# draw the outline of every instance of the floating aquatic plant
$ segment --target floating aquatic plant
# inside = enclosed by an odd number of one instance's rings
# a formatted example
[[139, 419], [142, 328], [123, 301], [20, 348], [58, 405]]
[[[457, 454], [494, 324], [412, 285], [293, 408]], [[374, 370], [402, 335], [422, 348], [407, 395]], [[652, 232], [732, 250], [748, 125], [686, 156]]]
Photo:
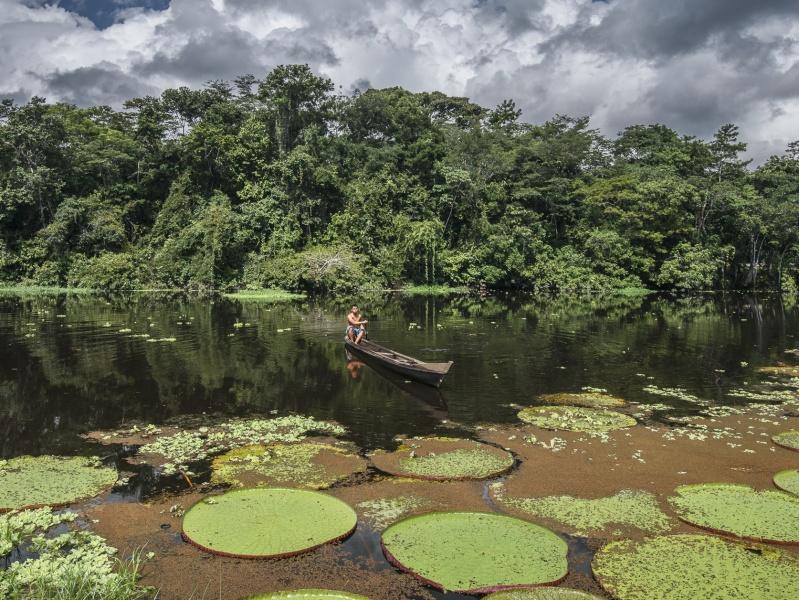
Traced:
[[292, 444], [253, 445], [234, 449], [216, 458], [212, 464], [212, 483], [222, 483], [247, 486], [260, 485], [293, 484], [303, 487], [321, 489], [366, 469], [366, 461], [358, 455], [336, 446], [319, 443], [300, 442]]
[[559, 581], [567, 574], [567, 544], [553, 532], [529, 522], [497, 514], [461, 512], [437, 512], [408, 518], [389, 527], [382, 535], [382, 544], [388, 560], [400, 568], [410, 572], [427, 583], [441, 589], [467, 593], [482, 593], [517, 587], [527, 587]]
[[199, 501], [185, 513], [183, 524], [183, 536], [187, 541], [204, 550], [215, 554], [245, 558], [264, 558], [294, 555], [346, 537], [356, 528], [357, 516], [353, 509], [336, 498], [315, 491], [275, 488], [257, 488], [233, 491]]
[[720, 483], [683, 485], [675, 489], [675, 496], [669, 498], [670, 504], [681, 519], [699, 527], [752, 540], [788, 543], [799, 543], [799, 499], [783, 492], [774, 490], [757, 490], [745, 485]]
[[566, 405], [593, 408], [611, 408], [624, 406], [626, 403], [624, 399], [608, 394], [602, 390], [589, 389], [580, 393], [564, 393], [546, 394], [539, 397], [541, 401], [549, 405]]
[[427, 506], [430, 502], [425, 499], [412, 496], [399, 496], [392, 498], [381, 498], [373, 500], [369, 500], [358, 503], [356, 507], [360, 509], [364, 519], [376, 530], [381, 530], [413, 511]]
[[629, 427], [636, 424], [636, 420], [630, 416], [610, 410], [568, 406], [536, 406], [525, 408], [518, 413], [518, 417], [523, 421], [545, 429], [562, 430], [580, 432], [602, 432]]
[[11, 553], [13, 549], [21, 545], [23, 541], [30, 538], [36, 533], [43, 533], [57, 525], [74, 521], [77, 516], [74, 512], [53, 513], [49, 507], [37, 509], [0, 514], [0, 558], [4, 557]]
[[799, 430], [790, 430], [781, 432], [771, 437], [772, 441], [778, 445], [786, 448], [799, 451]]
[[248, 600], [370, 600], [365, 596], [338, 591], [315, 589], [304, 589], [300, 590], [282, 591], [252, 597]]
[[778, 365], [776, 366], [762, 367], [758, 369], [758, 372], [769, 375], [781, 377], [799, 377], [799, 366], [783, 365]]
[[537, 588], [522, 590], [513, 590], [498, 592], [486, 596], [483, 600], [600, 600], [600, 597], [590, 593], [578, 590], [560, 587], [539, 587]]
[[613, 542], [600, 549], [592, 563], [593, 573], [604, 589], [619, 600], [666, 600], [688, 598], [714, 598], [718, 599], [751, 598], [767, 598], [771, 600], [791, 600], [799, 597], [799, 560], [787, 553], [777, 549], [729, 541], [715, 536], [697, 535], [669, 535], [638, 542], [628, 540]]
[[789, 469], [781, 471], [774, 475], [773, 480], [774, 484], [781, 489], [792, 494], [799, 496], [799, 470], [795, 469]]
[[115, 469], [103, 467], [96, 457], [66, 457], [45, 455], [36, 457], [23, 456], [7, 460], [0, 460], [0, 512], [19, 509], [43, 506], [61, 506], [94, 496], [113, 485], [117, 479], [117, 473]]
[[433, 480], [452, 480], [483, 479], [497, 476], [511, 468], [514, 463], [514, 458], [509, 452], [483, 443], [465, 439], [432, 437], [407, 439], [398, 450], [390, 453], [378, 451], [372, 455], [372, 463], [382, 471], [394, 475]]
[[799, 401], [799, 396], [795, 391], [785, 390], [768, 390], [754, 391], [743, 389], [734, 389], [727, 393], [728, 397], [741, 398], [755, 402], [768, 402], [791, 403]]
[[606, 534], [610, 528], [635, 528], [650, 533], [664, 533], [672, 527], [672, 520], [660, 509], [656, 497], [648, 492], [637, 490], [623, 490], [612, 496], [593, 499], [576, 498], [569, 496], [555, 496], [531, 498], [508, 496], [505, 485], [499, 483], [492, 486], [491, 491], [495, 499], [502, 504], [533, 516], [552, 520], [569, 527], [570, 533], [583, 536]]
[[648, 393], [664, 397], [672, 398], [699, 405], [708, 405], [709, 402], [694, 395], [689, 393], [683, 388], [675, 387], [671, 388], [667, 387], [660, 387], [653, 385], [648, 385], [643, 388], [643, 390]]

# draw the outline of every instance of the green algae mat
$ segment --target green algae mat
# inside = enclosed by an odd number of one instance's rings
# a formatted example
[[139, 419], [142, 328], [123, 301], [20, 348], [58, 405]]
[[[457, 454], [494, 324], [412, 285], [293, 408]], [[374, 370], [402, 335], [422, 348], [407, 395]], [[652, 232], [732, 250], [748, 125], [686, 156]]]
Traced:
[[409, 518], [390, 526], [382, 535], [382, 545], [387, 559], [397, 567], [412, 574], [426, 583], [443, 590], [474, 594], [558, 582], [568, 573], [566, 542], [549, 530], [529, 522], [499, 514], [466, 512], [435, 512]]
[[628, 540], [613, 542], [600, 549], [595, 556], [592, 565], [595, 577], [609, 594], [619, 600], [679, 600], [692, 598], [794, 600], [799, 596], [799, 559], [777, 548], [748, 545], [709, 535], [661, 535], [642, 542]]
[[623, 490], [611, 496], [590, 499], [566, 496], [532, 497], [519, 497], [509, 494], [504, 484], [498, 483], [491, 486], [490, 491], [493, 498], [502, 506], [519, 511], [527, 515], [544, 519], [560, 524], [570, 533], [582, 536], [612, 535], [621, 534], [617, 529], [626, 530], [631, 528], [650, 533], [664, 533], [672, 527], [672, 520], [660, 509], [657, 498], [654, 494], [640, 490]]
[[799, 451], [799, 430], [788, 430], [774, 435], [771, 439], [776, 444], [785, 448]]
[[624, 406], [626, 403], [624, 399], [603, 392], [593, 391], [586, 391], [578, 393], [564, 393], [546, 394], [539, 396], [539, 400], [548, 405], [565, 405], [592, 408], [612, 408]]
[[286, 485], [316, 489], [323, 489], [356, 473], [365, 471], [367, 466], [365, 459], [342, 448], [329, 444], [303, 442], [290, 444], [251, 445], [232, 450], [216, 458], [212, 464], [212, 483], [242, 486]]
[[630, 416], [611, 410], [573, 406], [535, 406], [522, 409], [518, 414], [518, 418], [527, 423], [546, 429], [580, 432], [603, 432], [630, 427], [636, 425], [636, 420]]
[[322, 493], [307, 490], [276, 488], [258, 488], [233, 491], [199, 501], [186, 512], [183, 522], [183, 538], [201, 549], [215, 554], [244, 558], [265, 558], [295, 555], [346, 537], [355, 529], [357, 519], [355, 511], [342, 501]]
[[0, 512], [46, 506], [62, 506], [95, 496], [113, 485], [117, 479], [116, 469], [102, 467], [96, 458], [47, 456], [23, 456], [7, 460], [0, 460]]
[[599, 596], [578, 590], [558, 587], [540, 587], [526, 590], [515, 590], [496, 592], [484, 597], [483, 600], [601, 600]]
[[317, 589], [303, 589], [301, 590], [296, 590], [275, 592], [251, 597], [249, 600], [369, 600], [366, 596], [337, 591]]
[[774, 490], [757, 490], [745, 485], [718, 483], [683, 485], [675, 489], [675, 495], [668, 499], [674, 510], [683, 521], [702, 528], [755, 541], [785, 543], [799, 543], [799, 499], [783, 492]]
[[514, 464], [514, 458], [510, 453], [500, 448], [468, 439], [431, 437], [406, 439], [400, 448], [393, 452], [376, 451], [371, 457], [373, 465], [379, 470], [392, 475], [430, 480], [477, 480], [495, 477], [511, 469]]
[[773, 481], [776, 486], [781, 489], [792, 494], [799, 496], [799, 470], [795, 469], [782, 470], [773, 476]]

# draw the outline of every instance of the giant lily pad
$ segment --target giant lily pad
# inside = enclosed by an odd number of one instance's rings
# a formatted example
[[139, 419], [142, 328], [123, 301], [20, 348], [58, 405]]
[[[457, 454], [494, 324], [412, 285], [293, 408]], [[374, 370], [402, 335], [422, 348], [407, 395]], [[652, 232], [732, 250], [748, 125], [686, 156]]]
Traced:
[[675, 490], [676, 495], [668, 499], [672, 507], [681, 519], [693, 525], [716, 532], [725, 533], [751, 540], [785, 543], [799, 543], [799, 498], [774, 490], [757, 490], [745, 485], [718, 483], [682, 485]]
[[599, 550], [592, 563], [593, 573], [604, 589], [619, 600], [673, 600], [687, 598], [748, 599], [790, 600], [799, 597], [799, 560], [784, 551], [763, 546], [753, 547], [714, 536], [698, 535], [672, 535], [657, 537], [641, 542], [627, 540], [610, 543]]
[[494, 477], [512, 468], [515, 459], [509, 452], [493, 446], [471, 440], [455, 438], [414, 438], [406, 440], [398, 450], [390, 453], [378, 451], [373, 454], [372, 461], [375, 467], [382, 471], [393, 475], [432, 480], [455, 480], [484, 479]]
[[411, 573], [428, 584], [441, 589], [466, 593], [481, 593], [557, 582], [567, 575], [567, 544], [551, 531], [529, 522], [498, 514], [459, 512], [435, 512], [406, 519], [391, 526], [382, 534], [382, 544], [387, 558], [392, 564]]
[[624, 406], [626, 403], [624, 399], [603, 392], [595, 391], [587, 391], [579, 393], [560, 393], [540, 395], [539, 399], [547, 405], [564, 405], [593, 408], [611, 408]]
[[531, 589], [496, 592], [485, 597], [483, 600], [601, 600], [599, 596], [582, 591], [568, 588], [556, 587], [539, 587]]
[[523, 421], [545, 429], [573, 431], [578, 432], [602, 432], [634, 426], [636, 422], [634, 418], [614, 411], [609, 410], [570, 406], [536, 406], [522, 409], [517, 416]]
[[795, 469], [790, 469], [781, 471], [774, 475], [773, 480], [776, 486], [792, 494], [799, 496], [799, 470]]
[[294, 555], [346, 537], [355, 529], [357, 518], [355, 512], [348, 505], [337, 499], [321, 493], [305, 490], [274, 488], [258, 488], [233, 491], [201, 500], [186, 512], [183, 523], [183, 538], [203, 550], [216, 554], [245, 558], [264, 558]]
[[791, 430], [787, 431], [781, 432], [772, 436], [772, 440], [775, 444], [793, 450], [799, 451], [799, 430]]
[[342, 448], [328, 444], [306, 442], [308, 443], [257, 445], [234, 449], [215, 459], [212, 464], [212, 482], [246, 486], [275, 485], [293, 485], [315, 489], [325, 488], [357, 472], [363, 472], [366, 468], [366, 461], [359, 456]]
[[762, 367], [758, 369], [758, 372], [779, 377], [799, 377], [799, 366], [785, 365], [778, 365], [776, 366]]
[[634, 528], [650, 533], [663, 533], [671, 529], [672, 521], [660, 508], [656, 497], [651, 493], [639, 490], [623, 490], [612, 496], [593, 499], [578, 498], [569, 496], [528, 497], [515, 497], [506, 493], [505, 484], [495, 484], [491, 489], [492, 497], [502, 505], [528, 515], [556, 522], [566, 527], [570, 533], [583, 536], [607, 535], [610, 528]]
[[0, 512], [11, 510], [47, 506], [62, 506], [97, 495], [114, 484], [117, 479], [117, 470], [101, 466], [96, 458], [50, 456], [46, 455], [37, 457], [23, 456], [0, 462]]
[[318, 589], [302, 589], [300, 590], [282, 591], [251, 597], [250, 600], [369, 600], [366, 596], [352, 594], [344, 592]]

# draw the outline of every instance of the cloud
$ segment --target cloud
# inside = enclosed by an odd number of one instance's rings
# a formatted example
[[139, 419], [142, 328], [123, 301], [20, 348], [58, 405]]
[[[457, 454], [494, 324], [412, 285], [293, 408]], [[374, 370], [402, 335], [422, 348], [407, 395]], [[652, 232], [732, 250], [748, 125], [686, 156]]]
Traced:
[[261, 76], [278, 63], [301, 62], [330, 77], [345, 90], [401, 85], [416, 91], [437, 89], [491, 106], [506, 98], [514, 98], [528, 120], [542, 121], [558, 113], [592, 116], [592, 123], [610, 136], [631, 123], [663, 122], [684, 133], [708, 137], [724, 122], [738, 122], [756, 160], [783, 149], [799, 132], [799, 5], [795, 0], [607, 0], [371, 0], [173, 0], [165, 11], [162, 2], [120, 0], [113, 24], [104, 29], [60, 5], [32, 0], [0, 0], [0, 94], [23, 98], [36, 94], [80, 104], [100, 102], [118, 105], [129, 96], [155, 93], [171, 85], [201, 85], [210, 79], [231, 79], [246, 72]]

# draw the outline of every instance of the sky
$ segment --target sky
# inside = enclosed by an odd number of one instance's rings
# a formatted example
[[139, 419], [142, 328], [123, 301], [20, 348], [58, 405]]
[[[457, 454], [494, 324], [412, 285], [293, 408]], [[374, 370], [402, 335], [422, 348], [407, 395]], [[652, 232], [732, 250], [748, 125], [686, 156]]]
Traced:
[[528, 122], [542, 122], [557, 114], [590, 115], [593, 125], [611, 137], [630, 123], [663, 123], [682, 133], [708, 138], [725, 122], [737, 123], [756, 163], [783, 150], [789, 142], [799, 138], [799, 0], [151, 0], [0, 0], [0, 96], [24, 102], [33, 95], [84, 105], [108, 104], [119, 108], [126, 98], [159, 93], [167, 87], [186, 85], [198, 87], [208, 80], [231, 79], [248, 72], [261, 77], [277, 64], [304, 63], [333, 80], [342, 91], [399, 85], [414, 91], [439, 90], [452, 95], [464, 95], [489, 108], [506, 98], [514, 99]]

